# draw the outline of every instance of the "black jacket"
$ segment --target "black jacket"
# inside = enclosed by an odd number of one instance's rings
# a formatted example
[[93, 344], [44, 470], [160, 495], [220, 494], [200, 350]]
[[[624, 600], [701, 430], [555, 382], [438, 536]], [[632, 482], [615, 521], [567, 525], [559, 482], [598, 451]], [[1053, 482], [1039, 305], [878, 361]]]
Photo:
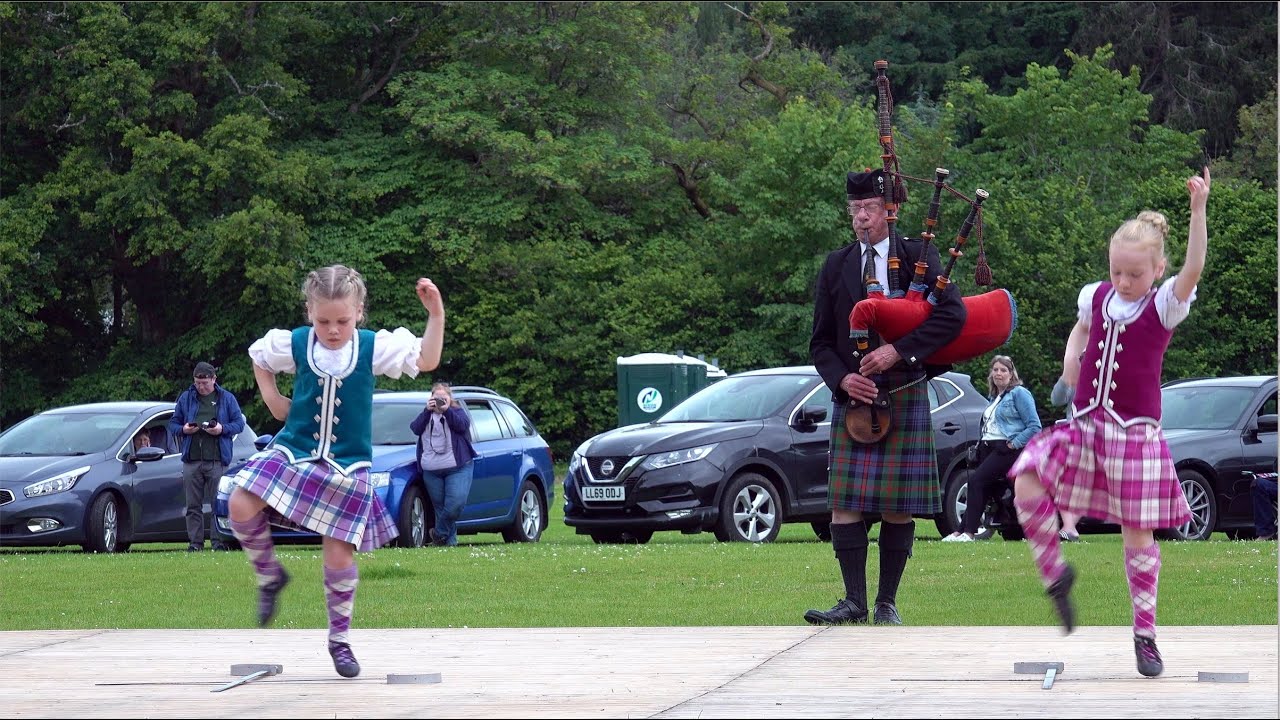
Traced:
[[[858, 371], [858, 363], [853, 360], [854, 343], [849, 337], [848, 319], [855, 303], [867, 297], [861, 274], [861, 244], [854, 242], [828, 254], [816, 283], [814, 313], [810, 350], [812, 362], [834, 395], [835, 402], [847, 402], [848, 396], [840, 387], [840, 382], [847, 374]], [[953, 283], [942, 296], [929, 317], [920, 326], [893, 343], [904, 363], [920, 367], [923, 359], [958, 337], [968, 314], [956, 287]], [[914, 266], [924, 247], [923, 240], [898, 236], [897, 246], [899, 255], [899, 287], [906, 291], [915, 273]], [[931, 285], [943, 271], [936, 245], [929, 244], [926, 260], [929, 269], [925, 280]], [[923, 365], [930, 377], [949, 370], [950, 366]]]

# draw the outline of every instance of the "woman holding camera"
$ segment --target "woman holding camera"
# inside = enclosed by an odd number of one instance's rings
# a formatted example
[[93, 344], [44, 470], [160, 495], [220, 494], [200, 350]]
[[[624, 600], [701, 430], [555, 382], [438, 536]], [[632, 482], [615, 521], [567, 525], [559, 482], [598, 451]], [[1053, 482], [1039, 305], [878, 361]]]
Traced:
[[944, 538], [944, 542], [974, 542], [985, 505], [988, 490], [1001, 490], [1008, 485], [1007, 473], [1021, 450], [1033, 436], [1042, 429], [1033, 396], [1022, 384], [1011, 357], [997, 354], [992, 360], [988, 377], [990, 403], [983, 414], [981, 439], [978, 448], [978, 462], [976, 468], [969, 476], [966, 509], [960, 530]]
[[433, 385], [432, 394], [425, 409], [410, 424], [410, 429], [417, 437], [417, 461], [435, 513], [435, 527], [429, 530], [430, 544], [438, 546], [455, 546], [457, 542], [456, 524], [467, 500], [472, 482], [475, 451], [470, 441], [470, 416], [453, 398], [448, 383], [438, 382]]

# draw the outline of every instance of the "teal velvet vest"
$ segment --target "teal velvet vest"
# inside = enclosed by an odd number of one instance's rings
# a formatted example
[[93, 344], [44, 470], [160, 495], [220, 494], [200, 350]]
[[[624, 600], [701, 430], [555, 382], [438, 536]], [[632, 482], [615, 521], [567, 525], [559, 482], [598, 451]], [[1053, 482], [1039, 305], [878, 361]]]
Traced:
[[285, 452], [292, 464], [310, 461], [324, 461], [344, 475], [371, 465], [371, 427], [372, 397], [375, 380], [372, 369], [375, 332], [361, 329], [353, 334], [354, 351], [351, 364], [331, 376], [315, 367], [313, 353], [316, 346], [313, 327], [301, 327], [292, 331], [292, 352], [296, 367], [291, 407], [284, 427], [275, 439], [275, 447]]

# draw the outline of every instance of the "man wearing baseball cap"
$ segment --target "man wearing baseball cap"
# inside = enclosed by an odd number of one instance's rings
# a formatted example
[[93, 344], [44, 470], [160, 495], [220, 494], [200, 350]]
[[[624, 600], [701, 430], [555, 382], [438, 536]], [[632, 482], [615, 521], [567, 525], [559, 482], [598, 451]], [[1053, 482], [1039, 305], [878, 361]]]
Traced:
[[[211, 504], [218, 482], [231, 461], [233, 439], [245, 428], [245, 421], [235, 396], [217, 384], [217, 369], [210, 363], [202, 361], [195, 364], [193, 384], [178, 397], [175, 411], [168, 425], [170, 432], [181, 439], [184, 484], [186, 495], [186, 524], [189, 541], [188, 552], [203, 551], [206, 528], [205, 503]], [[210, 516], [207, 529], [212, 530], [212, 520]], [[216, 542], [212, 549], [221, 549]]]

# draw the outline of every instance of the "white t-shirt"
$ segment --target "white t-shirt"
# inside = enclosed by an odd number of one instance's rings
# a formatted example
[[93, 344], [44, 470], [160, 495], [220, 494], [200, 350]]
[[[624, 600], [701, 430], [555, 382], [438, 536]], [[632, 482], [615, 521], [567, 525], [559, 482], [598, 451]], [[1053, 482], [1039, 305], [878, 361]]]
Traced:
[[[401, 327], [394, 331], [380, 330], [375, 333], [372, 363], [373, 374], [385, 376], [395, 379], [405, 375], [416, 377], [419, 371], [417, 365], [421, 351], [421, 339], [405, 328]], [[274, 373], [297, 373], [292, 351], [292, 330], [272, 329], [251, 345], [248, 352], [256, 365]], [[356, 343], [349, 342], [341, 348], [332, 350], [317, 342], [314, 349], [315, 364], [321, 371], [332, 374], [351, 366], [351, 357]]]
[[[1177, 275], [1169, 278], [1159, 287], [1153, 300], [1162, 323], [1166, 329], [1172, 330], [1188, 316], [1191, 303], [1195, 300], [1197, 287], [1193, 289], [1186, 302], [1180, 302], [1173, 291]], [[1117, 321], [1128, 321], [1137, 311], [1142, 302], [1141, 298], [1132, 302], [1124, 300], [1117, 294], [1112, 295], [1110, 302], [1105, 309], [1108, 316]], [[1077, 301], [1079, 321], [1086, 327], [1091, 327], [1093, 298], [1102, 281], [1087, 284], [1082, 288]]]

